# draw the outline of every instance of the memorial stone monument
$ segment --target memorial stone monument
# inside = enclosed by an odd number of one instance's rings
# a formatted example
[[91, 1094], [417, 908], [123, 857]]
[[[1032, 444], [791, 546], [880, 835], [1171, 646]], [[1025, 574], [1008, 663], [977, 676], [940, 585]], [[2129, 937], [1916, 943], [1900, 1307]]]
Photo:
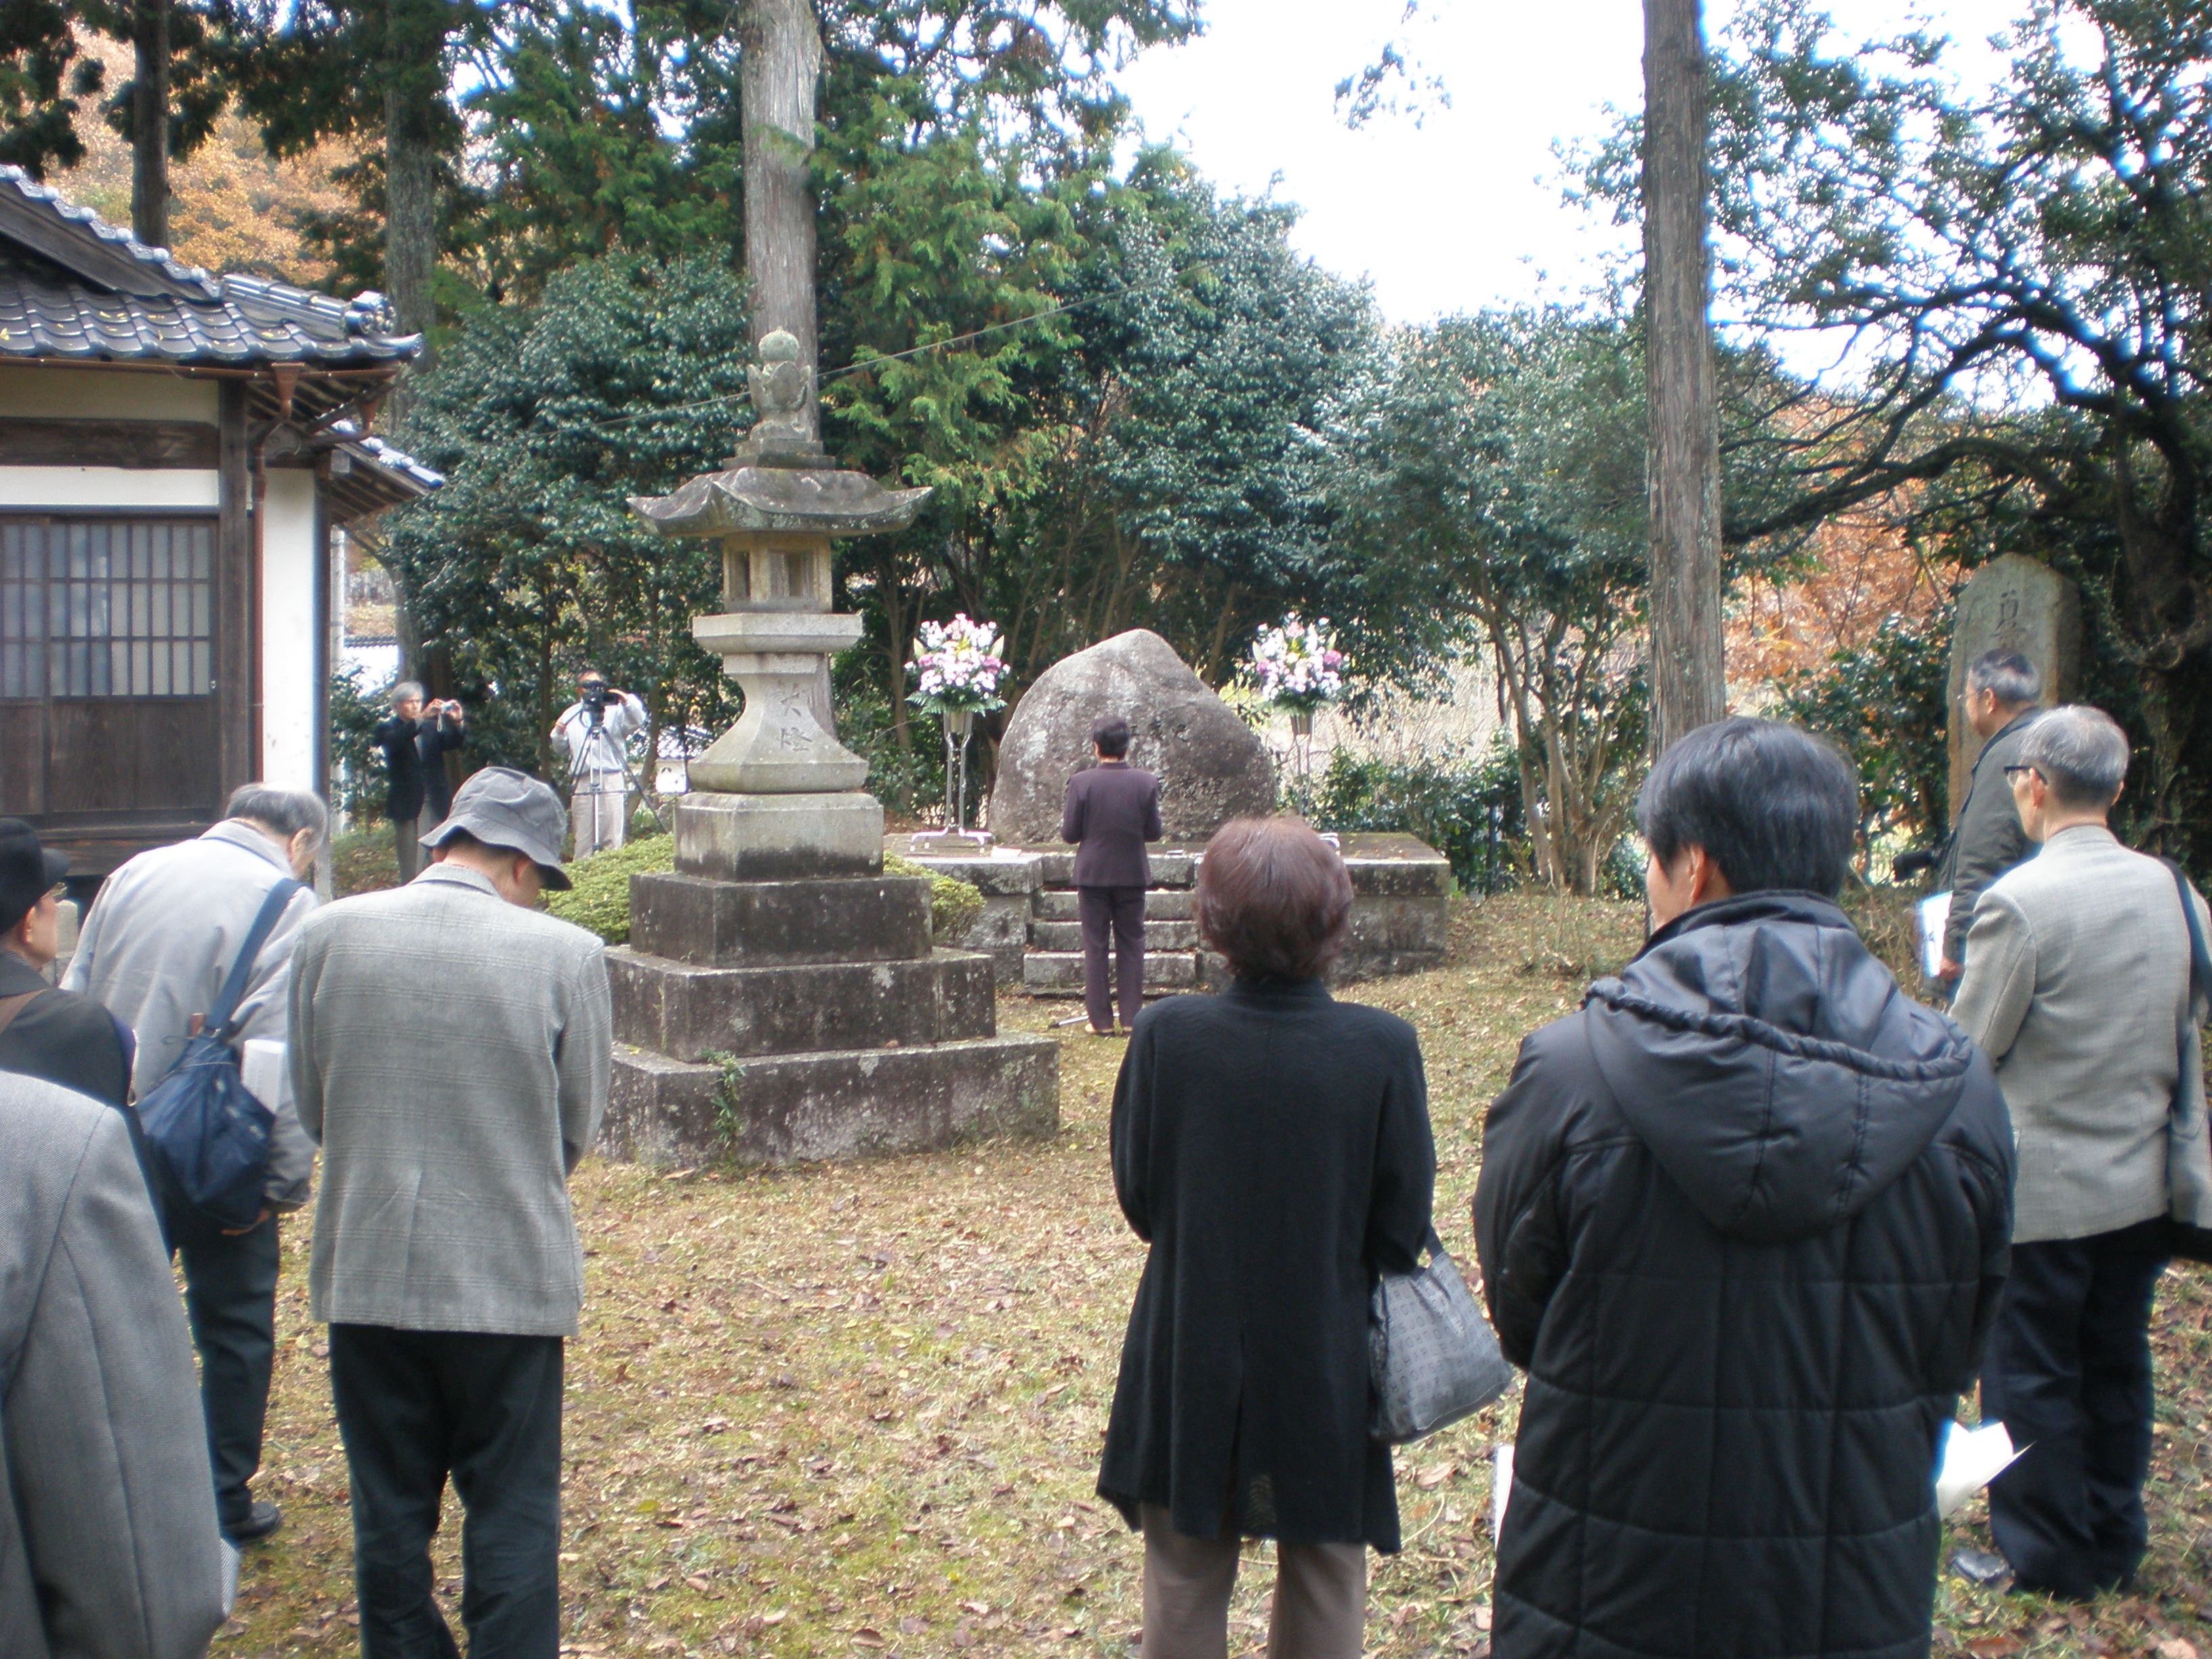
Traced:
[[1010, 718], [1001, 741], [990, 810], [990, 829], [1000, 842], [1036, 848], [1058, 846], [1061, 805], [1069, 778], [1094, 763], [1090, 735], [1093, 720], [1119, 714], [1131, 727], [1130, 762], [1160, 775], [1166, 842], [1202, 843], [1231, 817], [1271, 814], [1276, 801], [1275, 766], [1261, 738], [1192, 672], [1163, 638], [1147, 629], [1131, 629], [1056, 663], [1028, 688]]
[[2081, 629], [2079, 591], [2072, 581], [2035, 560], [2008, 553], [1979, 568], [1958, 599], [1948, 678], [1950, 809], [1954, 817], [1964, 802], [1968, 780], [1983, 741], [1966, 720], [1961, 706], [1967, 666], [1984, 652], [1997, 649], [2017, 651], [2027, 657], [2041, 675], [2046, 706], [2072, 701], [2079, 690]]

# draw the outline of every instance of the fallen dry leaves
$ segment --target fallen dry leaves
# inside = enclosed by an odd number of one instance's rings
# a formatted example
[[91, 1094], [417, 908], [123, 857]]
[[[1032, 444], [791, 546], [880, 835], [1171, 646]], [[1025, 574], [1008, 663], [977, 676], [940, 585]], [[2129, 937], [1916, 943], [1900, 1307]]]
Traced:
[[[578, 1656], [1075, 1655], [1129, 1659], [1139, 1620], [1139, 1543], [1092, 1489], [1123, 1324], [1143, 1257], [1113, 1202], [1105, 1135], [1117, 1043], [1068, 1036], [1063, 1052], [1063, 1133], [1053, 1143], [995, 1143], [933, 1156], [774, 1172], [649, 1170], [589, 1163], [574, 1183], [590, 1275], [583, 1334], [569, 1347], [563, 1551], [564, 1653]], [[1437, 1219], [1449, 1248], [1468, 1255], [1481, 1111], [1507, 1077], [1519, 1036], [1577, 1002], [1584, 970], [1618, 963], [1634, 946], [1638, 909], [1510, 896], [1455, 908], [1451, 963], [1442, 970], [1348, 993], [1407, 1015], [1423, 1030], [1441, 1163]], [[2212, 1303], [2202, 1279], [2176, 1276], [2160, 1308], [2161, 1416], [2153, 1553], [2136, 1595], [2074, 1611], [1944, 1583], [1938, 1651], [2041, 1656], [2130, 1653], [2180, 1659], [2197, 1644], [2212, 1506], [2204, 1443]], [[344, 1462], [330, 1413], [324, 1332], [306, 1319], [306, 1225], [287, 1234], [276, 1386], [260, 1493], [284, 1506], [284, 1529], [247, 1555], [240, 1613], [215, 1644], [218, 1656], [349, 1653], [356, 1649]], [[1373, 1563], [1370, 1652], [1378, 1659], [1489, 1652], [1489, 1448], [1514, 1433], [1512, 1400], [1400, 1456], [1403, 1553]], [[1271, 1567], [1255, 1547], [1232, 1607], [1232, 1654], [1263, 1645]], [[458, 1517], [449, 1514], [436, 1558], [441, 1598], [458, 1610]], [[1000, 1006], [1008, 1029], [1042, 1030], [1060, 1007], [1012, 999]], [[1970, 1522], [1953, 1540], [1989, 1547], [1985, 1529]]]

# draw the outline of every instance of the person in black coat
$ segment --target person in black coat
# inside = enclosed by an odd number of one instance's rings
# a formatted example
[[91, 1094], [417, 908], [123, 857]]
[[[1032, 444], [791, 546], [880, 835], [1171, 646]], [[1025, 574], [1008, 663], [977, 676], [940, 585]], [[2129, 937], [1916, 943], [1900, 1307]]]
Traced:
[[1661, 757], [1639, 800], [1654, 934], [1623, 973], [1592, 986], [1582, 1011], [1532, 1034], [1488, 1119], [1474, 1214], [1486, 1289], [1501, 1346], [1528, 1375], [1493, 1590], [1496, 1659], [1918, 1659], [1929, 1652], [1940, 1531], [1930, 1480], [1960, 1392], [1972, 1386], [2007, 1275], [2014, 1158], [2011, 1123], [1989, 1061], [1951, 1020], [1905, 998], [1836, 904], [1858, 823], [1856, 780], [1841, 756], [1794, 727], [1734, 718], [1690, 732]]
[[[0, 819], [0, 1071], [40, 1078], [121, 1109], [127, 1109], [134, 1054], [131, 1034], [95, 1000], [53, 988], [43, 975], [58, 951], [58, 904], [52, 890], [69, 872], [66, 857], [42, 847], [33, 826], [20, 818]], [[125, 1111], [136, 1143], [137, 1117]]]
[[419, 836], [444, 819], [450, 811], [452, 793], [445, 774], [443, 754], [461, 746], [464, 719], [459, 702], [450, 701], [425, 702], [422, 685], [411, 680], [396, 684], [391, 693], [393, 714], [375, 728], [373, 739], [383, 754], [387, 777], [387, 811], [392, 824], [400, 880], [404, 884], [418, 873], [424, 859]]
[[1237, 975], [1220, 995], [1170, 997], [1139, 1016], [1116, 1084], [1110, 1137], [1115, 1192], [1131, 1226], [1152, 1247], [1128, 1323], [1097, 1490], [1146, 1535], [1143, 1659], [1222, 1651], [1240, 1539], [1268, 1536], [1279, 1543], [1273, 1651], [1355, 1659], [1361, 1650], [1367, 1545], [1394, 1553], [1401, 1541], [1389, 1449], [1370, 1437], [1369, 1306], [1377, 1271], [1411, 1271], [1430, 1232], [1435, 1158], [1417, 1034], [1395, 1015], [1331, 999], [1321, 978], [1345, 941], [1352, 894], [1340, 857], [1298, 819], [1235, 820], [1213, 836], [1201, 866], [1195, 902], [1200, 931]]
[[[1142, 1003], [1145, 945], [1144, 918], [1150, 871], [1146, 844], [1163, 837], [1159, 780], [1149, 771], [1130, 766], [1126, 758], [1132, 735], [1127, 722], [1119, 716], [1106, 716], [1094, 724], [1092, 738], [1096, 763], [1071, 778], [1064, 799], [1061, 840], [1079, 845], [1073, 872], [1085, 950], [1086, 1009], [1091, 1034], [1108, 1036], [1114, 1032], [1116, 995], [1123, 1028], [1133, 1026]], [[1109, 989], [1107, 964], [1109, 931], [1113, 943], [1116, 981]]]

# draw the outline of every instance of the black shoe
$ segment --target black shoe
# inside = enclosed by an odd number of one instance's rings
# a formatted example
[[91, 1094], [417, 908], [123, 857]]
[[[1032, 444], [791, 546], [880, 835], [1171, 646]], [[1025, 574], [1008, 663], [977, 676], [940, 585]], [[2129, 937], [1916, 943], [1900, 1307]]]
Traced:
[[276, 1531], [281, 1524], [281, 1510], [275, 1504], [257, 1501], [251, 1504], [246, 1516], [240, 1521], [225, 1527], [224, 1534], [234, 1545], [241, 1546], [264, 1539]]

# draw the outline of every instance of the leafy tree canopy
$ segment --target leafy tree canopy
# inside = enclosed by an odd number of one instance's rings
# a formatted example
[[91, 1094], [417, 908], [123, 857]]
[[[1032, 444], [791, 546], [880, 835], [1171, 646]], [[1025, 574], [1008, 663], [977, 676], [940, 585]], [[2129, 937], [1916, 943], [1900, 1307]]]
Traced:
[[[1846, 44], [1808, 0], [1765, 0], [1747, 11], [1716, 58], [1716, 200], [1727, 298], [1754, 335], [1825, 327], [1850, 343], [1832, 386], [1808, 392], [1771, 439], [1800, 487], [1781, 507], [1730, 517], [1728, 533], [1740, 540], [1814, 520], [1906, 483], [1930, 482], [1914, 499], [1922, 524], [1949, 539], [1945, 553], [1970, 564], [2008, 545], [2048, 561], [2082, 582], [2096, 656], [2116, 656], [2140, 690], [2140, 726], [2150, 769], [2142, 832], [2190, 845], [2212, 769], [2212, 568], [2202, 524], [2212, 460], [2212, 414], [2205, 386], [2212, 281], [2212, 15], [2172, 0], [2038, 0], [2010, 35], [2011, 72], [1984, 91], [1961, 89], [1940, 38], [1914, 31], [1869, 48]], [[1592, 188], [1632, 212], [1632, 133], [1624, 133], [1589, 169]]]
[[447, 653], [455, 688], [481, 711], [471, 719], [471, 750], [477, 758], [551, 771], [548, 732], [576, 672], [592, 664], [647, 701], [655, 730], [727, 723], [735, 690], [689, 635], [691, 615], [719, 608], [719, 552], [702, 540], [664, 540], [628, 511], [627, 496], [665, 492], [728, 453], [733, 428], [726, 410], [743, 385], [749, 337], [741, 288], [722, 261], [704, 258], [662, 264], [622, 253], [575, 266], [555, 277], [533, 307], [485, 307], [471, 319], [418, 398], [410, 430], [422, 459], [447, 472], [447, 486], [398, 517], [384, 558], [411, 597], [426, 647]]

